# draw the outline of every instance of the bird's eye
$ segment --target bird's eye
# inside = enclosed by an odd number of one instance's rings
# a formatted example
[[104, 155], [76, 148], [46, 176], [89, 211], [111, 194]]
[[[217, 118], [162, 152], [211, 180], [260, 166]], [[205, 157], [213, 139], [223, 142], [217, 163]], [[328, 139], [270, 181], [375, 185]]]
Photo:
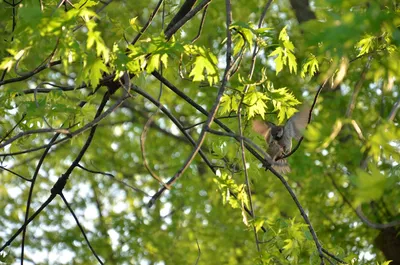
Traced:
[[280, 128], [277, 132], [276, 136], [278, 137], [276, 138], [281, 138], [283, 135], [283, 128]]

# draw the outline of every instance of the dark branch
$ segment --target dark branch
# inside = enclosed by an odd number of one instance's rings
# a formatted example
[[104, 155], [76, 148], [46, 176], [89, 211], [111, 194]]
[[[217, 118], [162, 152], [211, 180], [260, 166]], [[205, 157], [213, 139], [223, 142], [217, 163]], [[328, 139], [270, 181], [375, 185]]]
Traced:
[[197, 1], [198, 0], [186, 0], [182, 5], [177, 13], [172, 19], [171, 21], [167, 26], [165, 31], [167, 32], [169, 30], [179, 21], [190, 11]]
[[100, 264], [104, 264], [92, 246], [84, 230], [77, 217], [75, 213], [62, 193], [60, 193], [60, 196], [70, 212], [73, 217], [83, 236], [85, 240], [85, 241], [92, 253], [98, 261]]

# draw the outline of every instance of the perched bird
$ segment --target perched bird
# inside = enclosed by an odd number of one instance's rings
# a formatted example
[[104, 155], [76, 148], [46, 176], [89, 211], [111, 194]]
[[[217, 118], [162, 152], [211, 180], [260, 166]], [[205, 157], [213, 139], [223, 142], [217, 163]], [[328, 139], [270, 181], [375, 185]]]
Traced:
[[274, 169], [281, 173], [286, 173], [290, 172], [290, 168], [286, 160], [282, 159], [276, 160], [286, 154], [290, 153], [292, 146], [292, 137], [299, 141], [308, 123], [310, 108], [303, 106], [300, 111], [296, 113], [283, 125], [275, 125], [274, 123], [257, 120], [253, 121], [253, 130], [264, 137], [268, 145], [267, 153], [269, 154], [271, 158], [274, 163], [272, 165]]

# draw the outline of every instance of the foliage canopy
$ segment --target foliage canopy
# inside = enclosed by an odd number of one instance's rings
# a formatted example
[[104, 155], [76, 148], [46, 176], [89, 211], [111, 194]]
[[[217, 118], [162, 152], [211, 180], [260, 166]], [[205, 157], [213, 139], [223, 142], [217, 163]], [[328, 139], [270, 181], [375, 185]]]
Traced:
[[[398, 110], [400, 106], [400, 5], [395, 1], [292, 0], [288, 1], [222, 0], [151, 1], [93, 0], [67, 1], [0, 0], [0, 71], [0, 153], [1, 161], [0, 170], [0, 261], [9, 264], [308, 264], [390, 264], [400, 264], [399, 214], [400, 210], [400, 135]], [[273, 162], [265, 154], [266, 142], [251, 130], [252, 120], [261, 119], [282, 124], [303, 104], [311, 106], [312, 118], [303, 137], [287, 159], [292, 171], [283, 176], [270, 167]]]

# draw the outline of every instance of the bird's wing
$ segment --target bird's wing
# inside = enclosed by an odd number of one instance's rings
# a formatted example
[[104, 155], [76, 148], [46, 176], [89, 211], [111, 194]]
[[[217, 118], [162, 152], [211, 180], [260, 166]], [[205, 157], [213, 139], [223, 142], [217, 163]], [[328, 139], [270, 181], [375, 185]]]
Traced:
[[268, 143], [268, 138], [269, 138], [271, 131], [271, 127], [263, 121], [258, 120], [254, 120], [252, 124], [252, 127], [255, 132], [263, 136], [267, 141]]
[[285, 125], [284, 130], [285, 138], [294, 138], [298, 141], [302, 136], [305, 129], [308, 124], [308, 120], [310, 111], [310, 108], [307, 106], [303, 106], [302, 108], [289, 119]]

